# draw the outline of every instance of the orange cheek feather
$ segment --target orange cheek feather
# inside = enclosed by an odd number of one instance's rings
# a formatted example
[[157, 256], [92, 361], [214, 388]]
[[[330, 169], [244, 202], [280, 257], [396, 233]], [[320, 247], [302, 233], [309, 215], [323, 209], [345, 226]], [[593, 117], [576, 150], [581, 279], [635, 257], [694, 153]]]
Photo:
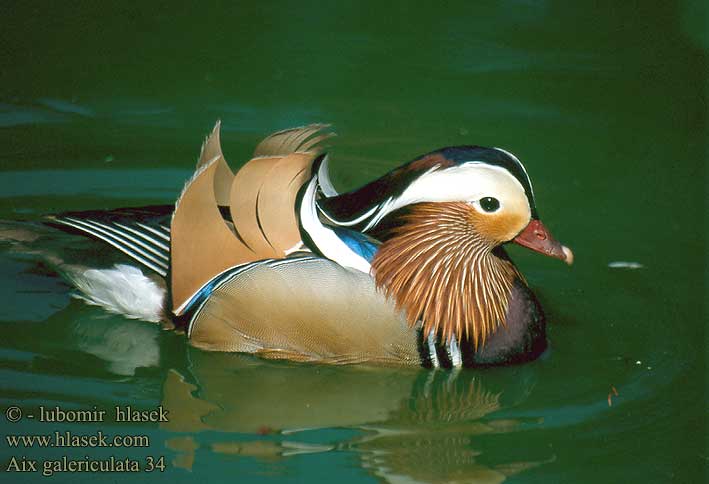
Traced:
[[529, 221], [527, 217], [517, 213], [504, 212], [487, 214], [482, 214], [471, 208], [470, 223], [480, 235], [498, 244], [511, 240], [524, 228]]

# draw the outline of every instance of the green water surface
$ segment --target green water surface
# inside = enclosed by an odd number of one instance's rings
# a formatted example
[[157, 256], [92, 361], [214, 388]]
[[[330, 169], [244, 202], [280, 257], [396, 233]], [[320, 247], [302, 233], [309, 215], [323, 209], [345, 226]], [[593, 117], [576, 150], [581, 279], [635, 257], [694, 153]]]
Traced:
[[[577, 256], [572, 267], [513, 246], [509, 252], [538, 294], [548, 316], [550, 349], [539, 361], [517, 367], [459, 372], [303, 365], [200, 351], [188, 346], [183, 336], [107, 313], [71, 297], [70, 286], [29, 257], [0, 248], [0, 403], [32, 413], [40, 406], [70, 408], [163, 407], [171, 411], [168, 423], [42, 423], [26, 418], [15, 424], [0, 416], [2, 435], [62, 432], [148, 435], [148, 448], [59, 449], [13, 448], [0, 440], [3, 470], [11, 458], [49, 459], [165, 456], [165, 472], [122, 474], [62, 473], [46, 479], [39, 473], [3, 473], [1, 482], [225, 482], [552, 483], [707, 482], [706, 303], [707, 22], [704, 2], [577, 2], [533, 0], [501, 0], [493, 2], [150, 2], [130, 6], [122, 2], [5, 2], [0, 8], [0, 219], [31, 219], [57, 211], [173, 203], [194, 166], [204, 136], [220, 118], [224, 153], [234, 169], [246, 161], [257, 141], [275, 130], [315, 122], [331, 122], [339, 134], [330, 153], [335, 186], [351, 189], [420, 154], [448, 145], [473, 144], [505, 147], [523, 159], [533, 183], [542, 220]], [[608, 266], [620, 261], [636, 263], [636, 269]]]

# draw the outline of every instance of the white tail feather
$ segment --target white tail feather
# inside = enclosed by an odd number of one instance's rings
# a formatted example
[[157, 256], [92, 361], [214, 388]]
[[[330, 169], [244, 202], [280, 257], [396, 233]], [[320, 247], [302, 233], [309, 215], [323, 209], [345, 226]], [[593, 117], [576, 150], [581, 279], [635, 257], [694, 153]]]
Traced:
[[166, 290], [147, 277], [136, 267], [117, 263], [112, 269], [88, 269], [70, 274], [72, 281], [81, 293], [75, 296], [92, 305], [98, 305], [111, 312], [120, 314], [128, 318], [154, 322], [159, 322], [162, 318]]

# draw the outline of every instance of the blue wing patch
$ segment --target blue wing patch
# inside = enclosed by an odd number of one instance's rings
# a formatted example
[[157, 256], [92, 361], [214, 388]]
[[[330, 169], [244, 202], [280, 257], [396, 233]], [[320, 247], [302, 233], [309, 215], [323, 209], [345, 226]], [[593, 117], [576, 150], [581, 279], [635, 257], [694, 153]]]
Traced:
[[380, 242], [366, 235], [359, 232], [340, 227], [330, 227], [340, 239], [354, 252], [362, 257], [366, 260], [371, 263], [379, 247]]

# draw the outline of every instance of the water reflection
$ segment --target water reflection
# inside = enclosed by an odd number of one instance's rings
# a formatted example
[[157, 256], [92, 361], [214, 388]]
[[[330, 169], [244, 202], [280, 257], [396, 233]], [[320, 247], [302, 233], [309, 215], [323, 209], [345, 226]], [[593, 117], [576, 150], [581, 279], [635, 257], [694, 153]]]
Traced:
[[[476, 437], [512, 431], [524, 422], [494, 417], [494, 412], [523, 402], [534, 387], [534, 371], [528, 367], [510, 372], [434, 371], [353, 367], [337, 368], [262, 361], [238, 355], [209, 353], [188, 349], [189, 370], [170, 370], [164, 382], [162, 404], [171, 411], [171, 421], [162, 425], [164, 430], [189, 434], [168, 439], [167, 445], [179, 453], [173, 465], [191, 469], [202, 448], [217, 454], [255, 458], [264, 464], [281, 461], [295, 455], [336, 451], [355, 452], [362, 467], [388, 482], [503, 482], [506, 477], [542, 463], [515, 461], [487, 464], [476, 446]], [[318, 429], [349, 429], [348, 437], [333, 441], [313, 438]], [[219, 432], [215, 440], [212, 434], [210, 430]]]

